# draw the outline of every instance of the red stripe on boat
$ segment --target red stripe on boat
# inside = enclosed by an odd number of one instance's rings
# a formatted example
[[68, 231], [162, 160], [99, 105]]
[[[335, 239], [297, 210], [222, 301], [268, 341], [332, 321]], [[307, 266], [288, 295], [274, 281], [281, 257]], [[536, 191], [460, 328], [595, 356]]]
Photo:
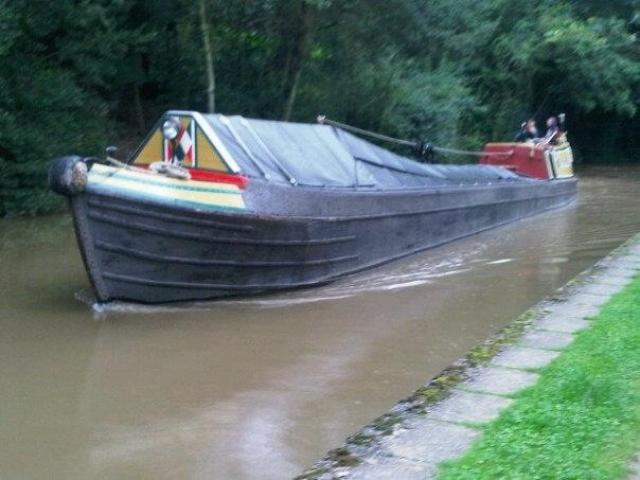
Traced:
[[189, 168], [188, 170], [193, 180], [211, 182], [223, 183], [236, 185], [240, 188], [244, 189], [248, 183], [248, 178], [241, 175], [235, 175], [218, 172], [209, 171], [198, 169], [193, 169]]

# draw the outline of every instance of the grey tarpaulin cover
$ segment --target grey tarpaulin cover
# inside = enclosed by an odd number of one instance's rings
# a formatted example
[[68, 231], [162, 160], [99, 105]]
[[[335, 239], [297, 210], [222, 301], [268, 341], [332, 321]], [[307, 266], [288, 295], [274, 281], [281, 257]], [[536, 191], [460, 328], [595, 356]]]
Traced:
[[247, 176], [307, 186], [324, 187], [353, 187], [377, 189], [395, 189], [495, 182], [523, 179], [505, 168], [485, 165], [448, 165], [422, 164], [391, 152], [342, 130], [327, 125], [295, 123], [249, 119], [239, 116], [225, 116], [218, 114], [210, 114], [205, 117]]

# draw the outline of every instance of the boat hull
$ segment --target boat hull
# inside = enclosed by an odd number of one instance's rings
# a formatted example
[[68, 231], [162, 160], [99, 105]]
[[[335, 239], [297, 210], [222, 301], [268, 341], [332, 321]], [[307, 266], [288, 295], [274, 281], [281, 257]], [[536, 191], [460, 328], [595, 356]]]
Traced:
[[247, 295], [323, 284], [343, 276], [532, 215], [567, 205], [576, 198], [576, 180], [529, 181], [433, 190], [429, 191], [363, 192], [283, 187], [252, 181], [243, 195], [247, 211], [205, 211], [98, 192], [87, 191], [70, 197], [78, 241], [98, 301], [120, 300], [151, 303], [210, 299], [227, 296]]

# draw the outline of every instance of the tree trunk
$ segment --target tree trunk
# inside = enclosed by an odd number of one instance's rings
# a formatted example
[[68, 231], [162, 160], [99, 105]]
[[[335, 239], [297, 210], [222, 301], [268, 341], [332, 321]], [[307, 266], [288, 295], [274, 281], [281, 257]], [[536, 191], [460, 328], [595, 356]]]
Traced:
[[297, 70], [294, 77], [285, 106], [283, 120], [289, 121], [292, 113], [293, 108], [297, 95], [298, 88], [302, 71], [302, 65], [300, 65]]
[[215, 77], [213, 59], [213, 53], [210, 36], [209, 27], [207, 21], [205, 5], [205, 0], [199, 0], [199, 12], [201, 31], [205, 56], [205, 62], [207, 77], [207, 109], [208, 113], [215, 113]]
[[133, 86], [134, 102], [134, 106], [136, 118], [138, 126], [139, 133], [141, 134], [145, 133], [147, 129], [145, 119], [141, 98], [139, 85], [135, 84]]
[[283, 110], [283, 120], [286, 121], [290, 120], [298, 92], [303, 66], [309, 55], [312, 34], [310, 9], [305, 3], [301, 3], [300, 8], [301, 19], [300, 20], [300, 26], [297, 35], [296, 43], [288, 53], [290, 55], [287, 60], [286, 79], [285, 83], [287, 88], [286, 97]]

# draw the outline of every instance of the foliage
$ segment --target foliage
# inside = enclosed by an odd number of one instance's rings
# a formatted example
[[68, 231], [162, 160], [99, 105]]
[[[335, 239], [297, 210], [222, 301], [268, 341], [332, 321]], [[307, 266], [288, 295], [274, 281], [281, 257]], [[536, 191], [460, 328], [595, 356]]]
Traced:
[[593, 321], [593, 327], [579, 334], [575, 342], [565, 350], [559, 359], [543, 370], [538, 383], [520, 394], [514, 403], [494, 422], [487, 427], [484, 435], [465, 456], [458, 460], [444, 464], [438, 479], [472, 479], [476, 480], [502, 478], [521, 479], [537, 478], [542, 479], [615, 479], [624, 478], [626, 467], [640, 442], [640, 303], [640, 277], [610, 301]]
[[[127, 146], [141, 137], [165, 109], [207, 109], [207, 58], [211, 58], [215, 75], [215, 106], [221, 113], [312, 122], [317, 114], [406, 138], [422, 138], [447, 146], [480, 147], [483, 141], [509, 139], [520, 122], [529, 116], [566, 111], [579, 148], [587, 160], [600, 160], [603, 154], [638, 158], [640, 117], [637, 111], [640, 100], [640, 5], [637, 0], [602, 2], [591, 0], [489, 0], [390, 0], [383, 2], [375, 0], [205, 0], [207, 32], [201, 27], [197, 0], [61, 0], [52, 3], [41, 0], [0, 0], [0, 214], [43, 211], [55, 206], [45, 191], [46, 162], [53, 156], [67, 153], [98, 154], [108, 142]], [[211, 54], [205, 58], [203, 30], [212, 44]]]
[[109, 90], [120, 74], [119, 64], [131, 46], [136, 44], [134, 35], [130, 32], [121, 31], [117, 20], [119, 16], [126, 16], [121, 3], [64, 0], [55, 3], [21, 0], [11, 0], [0, 5], [0, 159], [0, 213], [45, 211], [56, 206], [56, 200], [46, 192], [46, 164], [51, 157], [68, 153], [70, 148], [80, 153], [96, 153], [99, 145], [104, 145], [105, 131], [109, 124]]

